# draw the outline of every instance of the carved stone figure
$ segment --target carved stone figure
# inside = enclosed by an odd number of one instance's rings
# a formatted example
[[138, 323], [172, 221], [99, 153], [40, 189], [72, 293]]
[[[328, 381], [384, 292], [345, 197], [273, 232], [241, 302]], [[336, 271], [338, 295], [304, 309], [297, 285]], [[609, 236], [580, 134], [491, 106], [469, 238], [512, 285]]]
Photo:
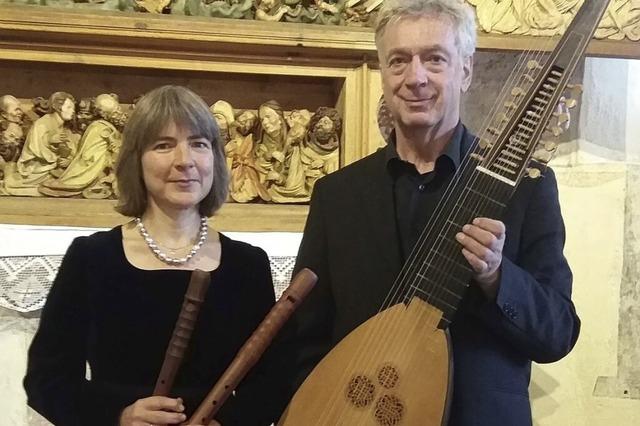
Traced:
[[23, 140], [23, 132], [21, 126], [15, 122], [3, 121], [0, 126], [0, 181], [4, 180], [6, 164], [11, 163], [15, 163], [19, 157]]
[[382, 94], [378, 102], [376, 120], [377, 118], [377, 124], [384, 141], [388, 141], [391, 134], [394, 128], [394, 120], [390, 110], [389, 109], [384, 100]]
[[235, 202], [245, 203], [253, 200], [259, 197], [267, 202], [271, 198], [264, 188], [260, 180], [260, 175], [256, 166], [254, 156], [254, 132], [257, 127], [258, 117], [255, 112], [246, 110], [240, 113], [234, 122], [231, 129], [232, 139], [225, 147], [225, 155], [230, 163], [231, 178], [230, 181], [230, 196]]
[[342, 25], [343, 23], [342, 13], [344, 9], [344, 0], [332, 1], [314, 0], [312, 7], [317, 10], [317, 15], [314, 21], [315, 23], [329, 25]]
[[135, 0], [136, 9], [140, 11], [161, 14], [166, 7], [168, 7], [172, 0]]
[[255, 0], [255, 19], [266, 21], [281, 21], [286, 14], [296, 18], [300, 13], [302, 9], [302, 6], [298, 0], [292, 3], [297, 3], [295, 8], [291, 8], [287, 3], [280, 0]]
[[503, 1], [493, 0], [468, 0], [472, 5], [476, 6], [478, 21], [482, 29], [487, 32], [550, 35], [558, 34], [564, 30], [572, 18], [570, 11], [578, 4], [579, 0], [535, 0], [531, 1], [521, 0], [507, 0]]
[[307, 109], [292, 111], [286, 119], [289, 126], [289, 130], [284, 148], [286, 155], [285, 162], [286, 178], [283, 184], [274, 184], [269, 189], [269, 193], [273, 201], [280, 203], [305, 202], [309, 201], [310, 197], [310, 192], [307, 186], [306, 181], [305, 166], [302, 162], [302, 150], [311, 119], [311, 114]]
[[275, 101], [271, 100], [264, 103], [259, 107], [258, 114], [262, 129], [259, 141], [255, 151], [256, 161], [256, 165], [260, 174], [260, 181], [267, 187], [274, 183], [280, 184], [284, 182], [284, 148], [287, 135], [287, 128], [282, 109], [280, 105]]
[[233, 108], [229, 103], [223, 100], [220, 100], [210, 106], [210, 111], [214, 117], [219, 128], [220, 135], [224, 144], [227, 144], [231, 139], [229, 131], [230, 128], [235, 119], [234, 115]]
[[103, 94], [96, 97], [94, 104], [95, 112], [100, 118], [89, 125], [83, 134], [79, 144], [79, 150], [69, 166], [60, 177], [43, 182], [39, 189], [42, 194], [55, 197], [68, 197], [82, 194], [86, 198], [108, 198], [114, 193], [112, 172], [121, 144], [121, 130], [125, 123], [126, 116], [122, 110], [116, 96], [112, 94]]
[[60, 175], [69, 164], [77, 148], [77, 135], [72, 134], [67, 125], [74, 118], [75, 110], [75, 100], [70, 94], [63, 92], [57, 92], [50, 96], [49, 103], [50, 109], [48, 113], [34, 122], [28, 133], [23, 150], [13, 170], [5, 170], [5, 191], [12, 195], [39, 196], [38, 186], [52, 176]]
[[640, 1], [636, 0], [613, 0], [609, 6], [595, 34], [595, 38], [607, 38], [617, 40], [621, 40], [627, 38], [633, 41], [640, 41]]
[[[475, 6], [480, 27], [486, 32], [509, 34], [525, 34], [543, 36], [553, 36], [563, 33], [582, 4], [584, 0], [468, 0], [469, 3]], [[612, 0], [595, 34], [595, 38], [608, 38], [621, 40], [626, 37], [636, 41], [640, 39], [640, 3], [636, 0]]]
[[310, 123], [310, 131], [307, 138], [306, 143], [301, 152], [301, 161], [305, 168], [306, 182], [307, 189], [311, 193], [316, 181], [321, 177], [339, 169], [339, 151], [340, 137], [342, 130], [342, 119], [339, 114], [334, 108], [320, 107], [313, 116]]
[[[184, 14], [194, 16], [207, 16], [224, 18], [245, 19], [252, 19], [253, 15], [252, 8], [254, 0], [186, 0], [184, 7]], [[173, 10], [176, 11], [176, 6], [174, 3]]]
[[18, 99], [11, 95], [5, 95], [0, 98], [0, 121], [6, 121], [16, 123], [22, 123], [24, 115], [22, 108]]
[[77, 103], [75, 124], [78, 131], [84, 132], [91, 122], [100, 117], [98, 117], [95, 111], [94, 98], [83, 98]]

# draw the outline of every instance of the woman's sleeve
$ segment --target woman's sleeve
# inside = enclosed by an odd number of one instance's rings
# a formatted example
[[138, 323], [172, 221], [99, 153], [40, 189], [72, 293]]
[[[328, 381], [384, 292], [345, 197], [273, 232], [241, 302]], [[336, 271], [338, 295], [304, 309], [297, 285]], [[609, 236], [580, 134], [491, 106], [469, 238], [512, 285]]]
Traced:
[[[284, 354], [280, 353], [279, 347], [274, 341], [239, 386], [232, 401], [233, 409], [228, 411], [234, 414], [226, 419], [220, 419], [223, 426], [267, 426], [276, 421], [279, 414], [280, 400], [284, 394], [283, 384], [278, 373], [286, 361]], [[269, 260], [267, 254], [261, 249], [257, 249], [257, 261], [251, 275], [250, 284], [253, 290], [250, 316], [256, 328], [270, 311], [275, 302], [275, 296]]]
[[57, 426], [81, 425], [82, 389], [85, 378], [86, 340], [88, 318], [85, 264], [87, 256], [86, 251], [85, 236], [74, 240], [66, 252], [42, 312], [39, 326], [28, 353], [27, 371], [24, 383], [29, 405]]

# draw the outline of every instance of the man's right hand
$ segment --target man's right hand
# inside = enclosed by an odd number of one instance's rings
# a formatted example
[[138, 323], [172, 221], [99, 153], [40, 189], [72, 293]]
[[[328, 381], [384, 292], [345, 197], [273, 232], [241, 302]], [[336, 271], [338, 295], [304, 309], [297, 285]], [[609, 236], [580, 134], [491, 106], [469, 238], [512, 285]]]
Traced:
[[167, 425], [180, 424], [186, 420], [186, 415], [183, 413], [185, 408], [181, 398], [172, 398], [161, 396], [153, 396], [146, 398], [140, 399], [124, 409], [120, 417], [119, 426], [144, 426]]

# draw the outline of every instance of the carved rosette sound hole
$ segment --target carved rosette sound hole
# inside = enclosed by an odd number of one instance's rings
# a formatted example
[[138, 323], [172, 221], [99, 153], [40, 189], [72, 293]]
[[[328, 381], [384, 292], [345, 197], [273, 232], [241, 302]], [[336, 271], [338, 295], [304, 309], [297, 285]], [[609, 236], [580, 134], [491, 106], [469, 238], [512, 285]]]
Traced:
[[387, 364], [382, 366], [379, 370], [377, 375], [378, 383], [382, 386], [387, 389], [391, 389], [395, 387], [399, 380], [399, 374], [396, 368], [389, 364]]
[[397, 396], [385, 394], [376, 402], [374, 414], [377, 421], [381, 426], [393, 426], [398, 425], [402, 418], [404, 413], [404, 406]]
[[373, 402], [375, 391], [375, 385], [372, 380], [362, 375], [354, 376], [349, 383], [347, 390], [347, 398], [355, 407], [360, 408], [367, 406]]

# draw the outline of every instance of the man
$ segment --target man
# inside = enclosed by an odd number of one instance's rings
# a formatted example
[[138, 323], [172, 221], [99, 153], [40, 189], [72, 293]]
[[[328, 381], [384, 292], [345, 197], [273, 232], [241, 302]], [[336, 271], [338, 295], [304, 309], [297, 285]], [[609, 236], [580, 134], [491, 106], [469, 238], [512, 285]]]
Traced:
[[[469, 88], [472, 72], [472, 57], [475, 47], [475, 26], [472, 12], [460, 0], [388, 0], [380, 12], [376, 38], [385, 100], [394, 118], [395, 128], [389, 144], [381, 150], [320, 180], [316, 186], [295, 270], [306, 267], [316, 272], [320, 280], [290, 324], [297, 373], [294, 386], [298, 386], [314, 365], [349, 332], [377, 313], [414, 244], [467, 152], [474, 138], [459, 121], [460, 95]], [[548, 170], [544, 179], [523, 179], [501, 218], [476, 218], [456, 236], [463, 254], [473, 270], [473, 280], [450, 328], [454, 369], [449, 426], [530, 425], [532, 421], [528, 393], [531, 362], [553, 362], [565, 356], [576, 343], [580, 323], [570, 298], [572, 275], [562, 252], [565, 238], [554, 173]]]

